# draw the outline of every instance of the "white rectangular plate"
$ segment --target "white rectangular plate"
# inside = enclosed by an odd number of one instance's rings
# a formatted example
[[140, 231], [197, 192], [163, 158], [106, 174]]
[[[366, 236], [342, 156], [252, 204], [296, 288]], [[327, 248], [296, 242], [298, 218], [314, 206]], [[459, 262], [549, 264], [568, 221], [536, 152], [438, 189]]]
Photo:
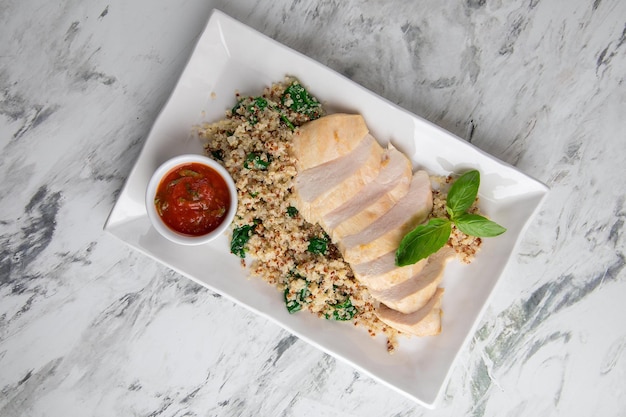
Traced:
[[[154, 125], [105, 226], [105, 230], [129, 245], [201, 284], [272, 320], [292, 333], [429, 408], [434, 406], [448, 378], [459, 351], [472, 335], [491, 293], [528, 223], [547, 193], [547, 187], [436, 126], [396, 106], [322, 65], [276, 42], [218, 11], [214, 11], [177, 85]], [[282, 81], [285, 75], [295, 76], [324, 104], [329, 112], [343, 111], [362, 114], [374, 136], [383, 143], [391, 141], [411, 158], [415, 166], [436, 174], [458, 173], [473, 167], [481, 172], [481, 208], [488, 216], [508, 229], [503, 236], [486, 240], [478, 257], [472, 265], [449, 264], [443, 283], [446, 290], [443, 301], [443, 331], [438, 337], [402, 339], [395, 355], [388, 355], [383, 337], [371, 338], [364, 330], [348, 324], [323, 320], [306, 313], [288, 314], [280, 292], [258, 279], [248, 279], [237, 258], [229, 253], [229, 242], [225, 236], [207, 245], [196, 247], [177, 246], [160, 237], [148, 221], [144, 200], [145, 188], [152, 173], [166, 159], [182, 153], [202, 153], [202, 145], [191, 132], [193, 125], [220, 120], [235, 102], [234, 93], [256, 95], [273, 82]]]

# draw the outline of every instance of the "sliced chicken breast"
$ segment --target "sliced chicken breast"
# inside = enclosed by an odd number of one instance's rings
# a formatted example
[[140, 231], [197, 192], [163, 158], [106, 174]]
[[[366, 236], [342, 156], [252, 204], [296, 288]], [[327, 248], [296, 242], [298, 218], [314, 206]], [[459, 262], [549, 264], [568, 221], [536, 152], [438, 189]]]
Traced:
[[354, 150], [369, 131], [362, 116], [338, 113], [323, 117], [305, 124], [298, 129], [292, 143], [292, 153], [297, 158], [296, 165], [299, 173], [343, 156]]
[[425, 171], [419, 171], [414, 174], [408, 193], [390, 210], [366, 228], [355, 234], [347, 236], [338, 243], [345, 260], [351, 264], [358, 264], [372, 260], [396, 249], [404, 236], [410, 231], [425, 220], [432, 208], [432, 194], [429, 176]]
[[379, 175], [369, 183], [357, 194], [338, 208], [329, 213], [322, 218], [320, 223], [335, 241], [339, 241], [342, 237], [360, 232], [388, 211], [408, 192], [412, 175], [412, 164], [405, 155], [390, 145], [383, 158]]
[[421, 260], [414, 264], [401, 267], [395, 266], [395, 250], [371, 261], [359, 264], [350, 265], [357, 280], [371, 290], [381, 291], [401, 283], [420, 273], [427, 263], [427, 259]]
[[405, 314], [390, 308], [381, 303], [376, 310], [376, 314], [379, 319], [388, 325], [404, 333], [419, 336], [427, 336], [436, 335], [441, 332], [441, 299], [444, 292], [443, 288], [438, 288], [433, 296], [424, 307], [417, 311], [409, 314]]
[[304, 171], [297, 175], [295, 187], [297, 200], [296, 207], [305, 219], [312, 223], [318, 222], [324, 215], [340, 206], [360, 192], [364, 187], [379, 175], [384, 154], [384, 150], [372, 136], [367, 134], [353, 151], [337, 159]]
[[370, 290], [370, 294], [376, 299], [392, 309], [405, 314], [410, 314], [424, 307], [433, 296], [444, 275], [445, 267], [450, 259], [454, 256], [454, 249], [445, 247], [434, 254], [430, 256], [423, 270], [408, 280], [396, 285], [383, 290]]

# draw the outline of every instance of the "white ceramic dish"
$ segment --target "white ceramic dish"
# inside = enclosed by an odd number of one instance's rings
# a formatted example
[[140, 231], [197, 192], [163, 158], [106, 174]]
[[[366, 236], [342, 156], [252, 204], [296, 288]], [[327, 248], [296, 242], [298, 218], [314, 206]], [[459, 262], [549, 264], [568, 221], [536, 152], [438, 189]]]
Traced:
[[[236, 213], [237, 207], [237, 191], [233, 179], [224, 167], [212, 159], [202, 155], [194, 154], [185, 154], [176, 156], [166, 161], [157, 168], [148, 182], [145, 195], [145, 204], [148, 217], [152, 225], [162, 236], [171, 241], [183, 245], [202, 245], [214, 240], [223, 234], [228, 228]], [[197, 236], [184, 235], [173, 230], [166, 225], [158, 214], [154, 201], [159, 185], [164, 177], [172, 170], [181, 165], [190, 163], [198, 163], [210, 167], [220, 175], [224, 180], [227, 186], [231, 201], [231, 203], [225, 215], [221, 224], [215, 229], [209, 233]]]
[[[526, 227], [547, 193], [547, 187], [436, 126], [396, 106], [322, 65], [274, 41], [218, 11], [214, 11], [180, 79], [152, 129], [105, 226], [105, 230], [135, 248], [199, 283], [274, 321], [292, 333], [429, 408], [433, 408], [445, 385], [460, 350], [471, 337], [493, 290]], [[202, 146], [191, 132], [192, 127], [202, 122], [219, 120], [235, 102], [234, 93], [257, 95], [264, 87], [282, 79], [287, 74], [298, 77], [311, 93], [324, 103], [329, 112], [343, 111], [363, 114], [374, 136], [382, 142], [391, 141], [413, 159], [414, 165], [437, 175], [477, 168], [481, 173], [481, 208], [488, 216], [508, 229], [503, 236], [486, 240], [480, 255], [469, 267], [453, 263], [447, 268], [443, 283], [446, 290], [443, 302], [443, 330], [440, 336], [420, 339], [402, 339], [398, 350], [393, 356], [386, 353], [384, 338], [372, 338], [364, 331], [349, 324], [322, 320], [306, 313], [289, 315], [280, 293], [258, 279], [247, 279], [237, 257], [229, 253], [228, 238], [223, 235], [209, 244], [200, 246], [179, 246], [163, 238], [150, 226], [144, 201], [144, 192], [151, 175], [162, 162], [180, 153], [202, 153]]]

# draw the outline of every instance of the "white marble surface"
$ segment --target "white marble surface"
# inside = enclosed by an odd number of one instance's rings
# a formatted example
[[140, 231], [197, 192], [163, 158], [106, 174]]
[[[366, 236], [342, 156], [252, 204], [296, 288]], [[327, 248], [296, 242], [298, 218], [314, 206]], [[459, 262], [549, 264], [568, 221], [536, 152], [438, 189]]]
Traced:
[[[626, 415], [626, 281], [624, 249], [626, 150], [626, 3], [618, 0], [572, 1], [319, 1], [138, 1], [10, 0], [0, 3], [0, 416], [266, 416], [432, 416]], [[549, 185], [553, 189], [510, 263], [474, 338], [464, 350], [436, 411], [426, 410], [285, 332], [280, 328], [129, 249], [101, 230], [154, 120], [174, 84], [214, 6], [267, 35], [327, 65], [386, 98], [439, 125]]]

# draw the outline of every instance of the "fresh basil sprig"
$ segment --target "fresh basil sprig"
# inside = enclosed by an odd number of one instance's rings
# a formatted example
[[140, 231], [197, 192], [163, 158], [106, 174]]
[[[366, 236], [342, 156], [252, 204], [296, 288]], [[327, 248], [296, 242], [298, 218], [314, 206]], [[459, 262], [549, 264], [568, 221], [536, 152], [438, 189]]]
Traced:
[[396, 252], [395, 262], [397, 266], [404, 266], [413, 264], [433, 254], [445, 245], [451, 234], [453, 224], [465, 234], [478, 237], [493, 237], [504, 233], [507, 229], [481, 215], [466, 213], [476, 199], [480, 183], [480, 173], [476, 170], [471, 170], [457, 179], [449, 190], [446, 202], [446, 210], [450, 219], [436, 218], [430, 219], [428, 223], [418, 226], [403, 238]]

